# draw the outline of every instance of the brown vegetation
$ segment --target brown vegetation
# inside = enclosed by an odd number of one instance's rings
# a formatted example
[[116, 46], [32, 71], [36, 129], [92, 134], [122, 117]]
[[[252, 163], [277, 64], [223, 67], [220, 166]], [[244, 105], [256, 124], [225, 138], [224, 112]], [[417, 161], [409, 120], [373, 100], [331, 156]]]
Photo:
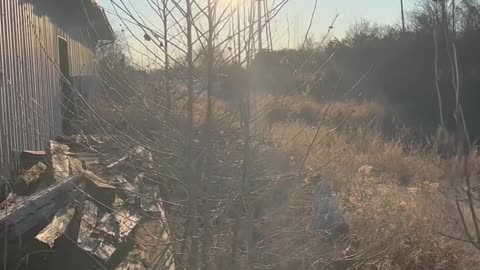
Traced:
[[[373, 124], [366, 124], [378, 113], [382, 113], [378, 105], [370, 103], [340, 103], [330, 105], [338, 114], [331, 113], [326, 121], [321, 115], [316, 119], [316, 123], [322, 122], [319, 133], [305, 164], [309, 173], [319, 173], [326, 176], [333, 181], [335, 188], [341, 195], [341, 202], [347, 210], [351, 229], [345, 250], [351, 263], [356, 269], [470, 269], [478, 266], [479, 261], [468, 256], [472, 251], [471, 247], [447, 238], [443, 234], [462, 235], [462, 228], [455, 224], [455, 218], [459, 216], [453, 206], [454, 202], [445, 191], [451, 184], [445, 180], [444, 171], [453, 161], [443, 159], [433, 150], [404, 146], [399, 140], [387, 140]], [[305, 128], [305, 118], [289, 118], [274, 126], [271, 132], [271, 138], [275, 146], [291, 156], [292, 160], [301, 161], [315, 137], [316, 130], [309, 127]], [[304, 98], [289, 97], [281, 99], [291, 102], [282, 104], [283, 111], [296, 111], [307, 103], [318, 111], [322, 111], [326, 105], [310, 101], [306, 102]], [[337, 127], [339, 123], [347, 124], [341, 118], [355, 125], [347, 131]], [[350, 115], [344, 112], [354, 107], [360, 109]], [[272, 116], [267, 115], [265, 120], [270, 122]], [[356, 121], [348, 121], [350, 116]], [[479, 165], [479, 159], [473, 162]], [[291, 108], [288, 104], [294, 104]]]
[[286, 96], [278, 97], [267, 95], [257, 98], [255, 104], [257, 111], [261, 111], [268, 107], [265, 120], [271, 124], [278, 122], [285, 122], [293, 120], [299, 120], [313, 125], [320, 124], [335, 125], [344, 122], [358, 125], [361, 123], [367, 124], [373, 120], [379, 121], [383, 120], [386, 114], [385, 110], [382, 105], [371, 101], [364, 101], [360, 102], [354, 101], [333, 101], [317, 102], [306, 96]]

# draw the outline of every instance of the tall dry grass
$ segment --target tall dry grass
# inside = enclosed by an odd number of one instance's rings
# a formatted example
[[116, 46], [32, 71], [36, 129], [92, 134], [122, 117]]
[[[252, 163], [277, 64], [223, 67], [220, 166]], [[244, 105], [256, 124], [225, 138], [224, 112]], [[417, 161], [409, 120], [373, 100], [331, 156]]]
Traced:
[[[405, 140], [385, 138], [377, 125], [386, 115], [381, 105], [371, 102], [332, 102], [318, 103], [305, 97], [283, 97], [263, 96], [252, 101], [257, 112], [261, 116], [254, 124], [257, 136], [271, 143], [268, 147], [276, 149], [278, 154], [288, 157], [289, 166], [296, 168], [304, 164], [304, 171], [300, 177], [288, 176], [295, 182], [288, 185], [289, 194], [283, 197], [284, 214], [290, 216], [286, 219], [277, 215], [271, 215], [263, 231], [275, 229], [275, 236], [271, 240], [270, 252], [274, 251], [279, 254], [293, 253], [296, 261], [306, 261], [301, 257], [307, 257], [316, 263], [313, 269], [335, 265], [336, 269], [474, 269], [480, 266], [475, 250], [469, 245], [444, 235], [462, 236], [462, 229], [458, 223], [458, 215], [449, 192], [451, 176], [445, 176], [445, 170], [453, 162], [438, 155], [437, 146], [423, 148], [413, 143], [406, 145]], [[333, 245], [309, 229], [309, 220], [311, 200], [311, 189], [310, 176], [322, 175], [330, 179], [339, 197], [341, 206], [345, 208], [350, 230], [346, 240]], [[228, 114], [229, 106], [217, 100], [216, 115]], [[472, 164], [480, 164], [480, 160], [472, 156]], [[303, 231], [295, 236], [288, 231]], [[280, 185], [279, 194], [287, 187]], [[198, 111], [203, 111], [201, 102]], [[308, 158], [303, 162], [308, 151]]]
[[[318, 113], [313, 122], [306, 121], [304, 117], [291, 117], [280, 121], [276, 118], [270, 133], [271, 139], [275, 146], [291, 156], [298, 164], [302, 164], [308, 149], [312, 147], [304, 165], [309, 173], [327, 176], [341, 196], [341, 204], [346, 208], [351, 230], [348, 239], [349, 244], [344, 251], [345, 258], [351, 261], [350, 267], [358, 269], [472, 269], [480, 266], [479, 260], [472, 256], [475, 252], [470, 245], [449, 238], [443, 235], [463, 235], [453, 201], [448, 195], [449, 183], [445, 181], [445, 170], [452, 162], [441, 158], [433, 148], [429, 149], [404, 145], [404, 140], [387, 140], [370, 120], [383, 117], [384, 112], [378, 104], [369, 103], [340, 102], [336, 104], [322, 104], [307, 100], [303, 97], [289, 97], [283, 99], [281, 107], [283, 111], [300, 112], [307, 106], [316, 112], [324, 112], [326, 105], [333, 109], [327, 114]], [[270, 112], [274, 114], [279, 105], [274, 103]], [[263, 121], [272, 121], [272, 116], [266, 114]], [[310, 123], [322, 123], [318, 129]], [[478, 159], [473, 158], [473, 164], [480, 164]], [[340, 125], [350, 126], [344, 130]]]
[[266, 115], [267, 121], [272, 122], [283, 122], [297, 119], [312, 124], [318, 123], [327, 124], [337, 124], [341, 122], [345, 122], [358, 124], [359, 122], [364, 123], [370, 122], [374, 119], [382, 120], [386, 114], [385, 109], [380, 104], [369, 101], [362, 101], [360, 102], [347, 100], [345, 101], [326, 101], [319, 103], [306, 96], [289, 96], [277, 97], [270, 95], [256, 97], [254, 107], [257, 111], [261, 111], [267, 108]]

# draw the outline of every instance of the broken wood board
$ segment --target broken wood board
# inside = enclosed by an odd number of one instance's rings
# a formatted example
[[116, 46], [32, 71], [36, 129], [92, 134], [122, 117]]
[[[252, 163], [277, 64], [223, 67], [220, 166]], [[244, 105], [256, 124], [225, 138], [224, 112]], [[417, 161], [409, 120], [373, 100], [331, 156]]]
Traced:
[[94, 229], [97, 225], [98, 215], [99, 210], [97, 206], [92, 202], [88, 200], [85, 200], [83, 204], [83, 215], [80, 227], [78, 238], [78, 243], [81, 244], [87, 241], [89, 237], [92, 233]]
[[54, 217], [51, 223], [40, 232], [35, 238], [40, 241], [53, 248], [55, 240], [63, 234], [64, 234], [66, 230], [74, 215], [75, 207], [71, 206], [62, 209], [57, 212]]
[[84, 215], [81, 222], [80, 229], [77, 242], [79, 247], [86, 252], [96, 256], [105, 262], [110, 258], [117, 248], [112, 242], [107, 240], [106, 237], [110, 240], [114, 239], [118, 233], [115, 230], [115, 226], [111, 224], [116, 221], [112, 214], [105, 214], [99, 221], [99, 207], [92, 202], [87, 200], [84, 203]]
[[109, 177], [106, 179], [88, 170], [84, 170], [82, 173], [86, 178], [89, 181], [97, 187], [99, 188], [106, 189], [113, 189], [127, 191], [132, 192], [136, 192], [136, 188], [126, 180], [123, 176], [119, 175], [116, 175]]
[[59, 143], [55, 141], [51, 140], [50, 143], [50, 147], [49, 151], [50, 151], [52, 165], [56, 181], [60, 181], [67, 178], [71, 175], [69, 157], [68, 158], [69, 146]]
[[39, 224], [46, 222], [59, 210], [71, 204], [78, 195], [77, 188], [82, 178], [81, 176], [74, 176], [68, 178], [64, 181], [55, 184], [39, 192], [28, 197], [20, 198], [16, 199], [14, 204], [11, 203], [5, 208], [0, 211], [0, 238], [9, 237], [17, 237], [22, 235]]
[[85, 170], [81, 160], [75, 158], [69, 157], [69, 162], [70, 168], [69, 168], [71, 175], [80, 174], [84, 173]]
[[118, 236], [119, 236], [121, 241], [125, 241], [128, 236], [137, 225], [141, 218], [141, 216], [134, 211], [130, 211], [126, 209], [123, 208], [116, 211], [115, 211], [114, 215], [115, 219], [118, 224], [118, 231], [119, 229]]
[[43, 161], [46, 157], [47, 154], [46, 151], [39, 151], [25, 150], [21, 151], [13, 150], [13, 158], [22, 162], [23, 163], [35, 163]]
[[102, 261], [107, 262], [113, 254], [117, 249], [117, 247], [101, 238], [90, 238], [80, 244], [79, 245], [80, 248], [84, 250], [84, 251], [96, 256], [102, 260]]
[[46, 155], [46, 151], [42, 150], [37, 151], [33, 150], [24, 150], [23, 152], [22, 150], [22, 155], [24, 155], [26, 156], [25, 158], [29, 157], [27, 156], [33, 157], [42, 157], [42, 158]]
[[12, 150], [13, 159], [12, 162], [12, 166], [11, 170], [12, 170], [14, 176], [22, 175], [29, 169], [36, 164], [40, 162], [46, 164], [47, 156], [45, 151], [29, 151], [23, 150], [25, 151]]
[[92, 172], [88, 170], [86, 170], [83, 172], [85, 177], [96, 186], [99, 188], [110, 189], [115, 189], [118, 188], [112, 185], [106, 180]]
[[19, 180], [23, 182], [26, 186], [29, 186], [37, 182], [40, 178], [42, 174], [46, 172], [47, 168], [47, 167], [44, 163], [40, 162], [31, 167], [31, 168], [25, 171], [19, 178]]
[[112, 213], [106, 213], [97, 223], [96, 219], [92, 224], [92, 221], [95, 217], [97, 208], [93, 207], [90, 209], [91, 213], [85, 213], [90, 221], [82, 220], [81, 232], [79, 235], [78, 243], [80, 248], [89, 253], [96, 256], [102, 260], [107, 262], [118, 249], [127, 243], [129, 236], [137, 225], [141, 218], [141, 216], [132, 211], [124, 209], [119, 209]]
[[85, 200], [83, 204], [83, 215], [80, 226], [77, 243], [80, 248], [89, 253], [96, 256], [106, 263], [110, 258], [119, 248], [123, 248], [130, 238], [130, 235], [142, 217], [139, 213], [133, 209], [127, 209], [125, 204], [118, 201], [118, 207], [112, 208], [106, 213], [101, 210], [102, 205], [97, 205], [97, 201], [93, 202], [89, 200]]

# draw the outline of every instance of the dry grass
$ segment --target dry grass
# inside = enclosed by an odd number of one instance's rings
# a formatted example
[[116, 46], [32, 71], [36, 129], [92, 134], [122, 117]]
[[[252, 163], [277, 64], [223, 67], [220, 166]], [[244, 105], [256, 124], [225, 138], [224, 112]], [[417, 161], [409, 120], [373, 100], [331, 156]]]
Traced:
[[354, 123], [366, 123], [375, 119], [382, 120], [385, 116], [385, 109], [379, 104], [374, 102], [366, 101], [359, 102], [351, 101], [332, 102], [332, 101], [320, 103], [313, 101], [311, 98], [302, 96], [287, 96], [276, 99], [274, 96], [269, 95], [261, 97], [257, 97], [254, 108], [258, 111], [266, 107], [271, 107], [267, 114], [267, 121], [280, 122], [297, 119], [309, 123], [318, 123], [335, 125], [341, 122]]
[[[340, 103], [331, 105], [333, 109], [328, 121], [319, 128], [319, 134], [305, 164], [310, 173], [325, 175], [333, 181], [337, 191], [341, 194], [343, 206], [347, 209], [351, 227], [349, 252], [354, 262], [351, 267], [359, 269], [471, 269], [479, 266], [479, 260], [465, 255], [474, 252], [469, 245], [441, 236], [439, 232], [461, 235], [461, 228], [454, 224], [458, 214], [447, 206], [452, 204], [440, 190], [449, 184], [443, 181], [445, 169], [450, 163], [440, 157], [433, 151], [405, 147], [398, 141], [388, 141], [371, 125], [365, 125], [366, 121], [350, 122], [348, 132], [339, 128], [337, 124], [343, 122], [336, 117], [361, 119], [366, 120], [374, 114], [380, 113], [377, 105], [365, 104]], [[317, 131], [315, 127], [305, 127], [305, 122], [298, 120], [288, 120], [274, 126], [270, 134], [275, 145], [301, 163]], [[286, 98], [293, 105], [291, 109], [283, 102], [284, 109], [296, 111], [307, 104], [321, 111], [325, 104], [316, 104], [299, 97], [299, 103], [295, 104], [295, 98]], [[345, 114], [352, 106], [360, 109], [349, 117]], [[323, 121], [321, 116], [316, 121]]]
[[[309, 238], [304, 235], [277, 234], [272, 241], [272, 248], [280, 256], [294, 253], [293, 258], [307, 252], [312, 260], [319, 259], [329, 263], [345, 262], [339, 269], [472, 269], [480, 266], [480, 261], [474, 256], [476, 251], [469, 245], [446, 237], [439, 233], [462, 235], [462, 231], [458, 224], [458, 215], [451, 200], [441, 191], [450, 184], [445, 181], [445, 169], [452, 163], [440, 157], [434, 149], [428, 150], [411, 145], [407, 147], [399, 140], [387, 140], [378, 129], [375, 120], [382, 120], [386, 113], [381, 106], [372, 102], [360, 102], [317, 103], [305, 97], [283, 97], [275, 103], [272, 95], [257, 99], [254, 107], [258, 112], [267, 107], [267, 113], [255, 123], [256, 130], [273, 143], [274, 147], [288, 156], [290, 166], [300, 166], [317, 132], [316, 124], [320, 126], [317, 138], [304, 165], [309, 175], [321, 174], [331, 179], [336, 190], [340, 194], [341, 203], [346, 210], [351, 230], [345, 243], [337, 245], [335, 250], [315, 242], [324, 241], [313, 233]], [[282, 217], [271, 216], [266, 231], [306, 230], [309, 212], [304, 206], [309, 204], [310, 193], [308, 180], [298, 182], [288, 188], [294, 192], [286, 197], [285, 212], [293, 220], [287, 221]], [[195, 107], [195, 117], [200, 123], [204, 119], [205, 103], [204, 97], [200, 96]], [[216, 117], [226, 115], [228, 107], [219, 100], [214, 107]], [[269, 132], [265, 136], [265, 126], [269, 126]], [[480, 164], [480, 160], [474, 160], [474, 164]]]

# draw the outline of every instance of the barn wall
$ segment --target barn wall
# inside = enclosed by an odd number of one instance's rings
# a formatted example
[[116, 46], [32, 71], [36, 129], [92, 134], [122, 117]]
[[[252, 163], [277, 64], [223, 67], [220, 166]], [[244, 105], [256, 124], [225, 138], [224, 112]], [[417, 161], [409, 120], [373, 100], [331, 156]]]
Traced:
[[0, 176], [6, 172], [11, 160], [12, 149], [21, 150], [25, 149], [38, 150], [44, 149], [49, 139], [62, 132], [62, 117], [61, 108], [62, 94], [60, 84], [58, 37], [63, 37], [68, 41], [69, 49], [70, 72], [74, 81], [74, 90], [87, 94], [95, 89], [95, 68], [94, 59], [87, 32], [79, 20], [62, 23], [63, 19], [71, 15], [72, 10], [63, 10], [52, 0], [0, 0]]

